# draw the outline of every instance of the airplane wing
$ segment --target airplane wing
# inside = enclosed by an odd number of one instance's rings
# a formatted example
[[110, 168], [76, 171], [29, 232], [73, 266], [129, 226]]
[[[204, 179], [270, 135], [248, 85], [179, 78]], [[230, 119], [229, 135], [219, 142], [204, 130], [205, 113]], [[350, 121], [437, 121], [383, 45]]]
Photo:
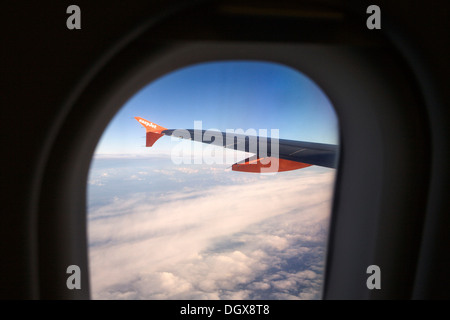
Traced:
[[152, 122], [139, 117], [134, 117], [138, 122], [146, 128], [146, 146], [151, 147], [160, 138], [165, 135], [205, 143], [254, 154], [253, 156], [232, 165], [232, 171], [253, 172], [277, 172], [294, 170], [304, 168], [312, 165], [316, 165], [331, 168], [336, 168], [337, 161], [338, 145], [333, 145], [282, 139], [278, 139], [247, 135], [230, 132], [224, 132], [207, 130], [185, 129], [168, 129], [160, 126]]

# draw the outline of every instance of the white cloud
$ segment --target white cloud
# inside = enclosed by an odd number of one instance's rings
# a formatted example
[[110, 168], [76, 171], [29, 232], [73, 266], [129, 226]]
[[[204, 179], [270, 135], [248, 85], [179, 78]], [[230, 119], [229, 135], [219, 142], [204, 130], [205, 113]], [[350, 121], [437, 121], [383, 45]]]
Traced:
[[176, 170], [183, 173], [188, 174], [198, 173], [199, 171], [199, 169], [193, 169], [189, 167], [176, 167]]
[[[322, 248], [326, 240], [323, 230], [327, 230], [330, 211], [334, 170], [319, 171], [302, 169], [306, 171], [269, 177], [254, 175], [245, 183], [194, 188], [188, 184], [180, 186], [180, 192], [165, 193], [156, 200], [148, 193], [139, 193], [128, 199], [119, 199], [90, 212], [89, 229], [91, 282], [93, 297], [103, 299], [209, 299], [298, 298], [307, 299], [319, 297], [324, 257]], [[310, 258], [308, 271], [295, 269], [292, 265], [303, 266], [302, 257]], [[186, 170], [181, 168], [177, 174], [193, 174], [196, 169]], [[224, 175], [236, 174], [225, 171]], [[236, 173], [245, 177], [249, 174]], [[145, 176], [150, 179], [153, 173]]]
[[154, 169], [153, 172], [156, 173], [166, 175], [170, 175], [168, 176], [174, 175], [175, 172], [173, 170], [159, 169]]
[[269, 283], [265, 282], [253, 282], [249, 287], [250, 289], [259, 290], [267, 290], [271, 288], [271, 285]]
[[101, 179], [90, 179], [88, 182], [89, 185], [98, 186], [103, 186], [105, 185], [102, 181]]

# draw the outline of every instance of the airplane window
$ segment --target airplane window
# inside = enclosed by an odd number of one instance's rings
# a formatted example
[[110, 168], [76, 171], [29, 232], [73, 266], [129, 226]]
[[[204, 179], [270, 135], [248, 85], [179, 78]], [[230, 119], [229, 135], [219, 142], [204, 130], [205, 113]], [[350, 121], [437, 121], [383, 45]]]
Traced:
[[327, 243], [337, 159], [338, 120], [330, 101], [321, 89], [309, 78], [297, 70], [277, 63], [257, 61], [217, 61], [188, 66], [169, 73], [144, 87], [126, 102], [106, 129], [94, 154], [88, 180], [88, 229], [91, 293], [93, 299], [320, 299], [324, 280]]

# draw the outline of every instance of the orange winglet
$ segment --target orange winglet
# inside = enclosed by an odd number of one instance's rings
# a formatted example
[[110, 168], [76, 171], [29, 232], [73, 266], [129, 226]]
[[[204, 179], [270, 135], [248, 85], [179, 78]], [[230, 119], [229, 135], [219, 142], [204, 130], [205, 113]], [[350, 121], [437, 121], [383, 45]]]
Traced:
[[273, 157], [264, 158], [265, 164], [261, 163], [262, 158], [258, 159], [250, 160], [250, 158], [238, 163], [232, 165], [232, 171], [249, 172], [257, 173], [266, 172], [266, 173], [273, 172], [279, 172], [295, 170], [311, 166], [311, 164], [309, 164], [288, 160], [275, 158]]
[[146, 130], [146, 147], [150, 147], [160, 138], [165, 134], [160, 133], [167, 129], [140, 117], [135, 117], [135, 118]]
[[165, 128], [149, 121], [140, 117], [135, 117], [135, 118], [141, 125], [145, 127], [147, 132], [160, 133], [165, 130], [167, 130], [167, 128]]

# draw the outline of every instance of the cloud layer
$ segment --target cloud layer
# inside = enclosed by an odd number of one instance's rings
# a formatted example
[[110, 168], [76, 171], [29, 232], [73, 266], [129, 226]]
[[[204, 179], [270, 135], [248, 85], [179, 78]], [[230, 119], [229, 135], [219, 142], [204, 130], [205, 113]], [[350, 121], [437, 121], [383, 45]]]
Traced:
[[[334, 170], [311, 168], [270, 176], [232, 172], [210, 167], [194, 166], [175, 166], [161, 169], [136, 167], [132, 170], [125, 169], [114, 171], [116, 182], [132, 178], [134, 191], [121, 194], [119, 189], [109, 195], [109, 200], [89, 209], [89, 230], [91, 283], [93, 298], [102, 299], [319, 299], [321, 294], [334, 174]], [[108, 186], [113, 171], [103, 165], [92, 176], [91, 185], [99, 188], [90, 190], [90, 198], [95, 197], [95, 191]], [[157, 185], [165, 181], [162, 177], [171, 178], [170, 187], [161, 192]], [[142, 188], [145, 181], [148, 188]]]

